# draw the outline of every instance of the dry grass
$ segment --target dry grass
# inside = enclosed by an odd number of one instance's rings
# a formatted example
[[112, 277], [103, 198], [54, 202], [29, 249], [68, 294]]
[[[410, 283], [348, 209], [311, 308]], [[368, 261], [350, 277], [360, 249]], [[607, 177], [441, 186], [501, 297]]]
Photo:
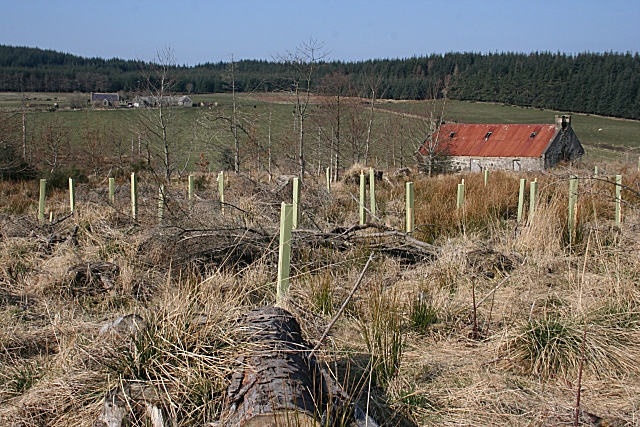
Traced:
[[[462, 176], [392, 178], [378, 183], [378, 222], [401, 229], [404, 219], [404, 181], [415, 181], [417, 238], [441, 246], [441, 254], [433, 261], [415, 263], [389, 255], [378, 255], [344, 314], [318, 353], [331, 370], [377, 419], [387, 425], [494, 425], [537, 426], [571, 424], [578, 372], [584, 346], [582, 405], [585, 426], [593, 413], [610, 425], [640, 424], [640, 272], [638, 174], [609, 164], [608, 171], [624, 173], [624, 225], [613, 227], [613, 185], [603, 180], [591, 180], [589, 170], [560, 170], [535, 176], [540, 184], [539, 201], [532, 221], [516, 224], [518, 175], [494, 172], [486, 189], [480, 175], [464, 175], [467, 193], [464, 209], [455, 211], [455, 190]], [[240, 262], [242, 238], [222, 257], [197, 258], [195, 250], [208, 250], [217, 240], [201, 238], [198, 246], [166, 246], [172, 235], [194, 229], [210, 230], [259, 229], [276, 236], [279, 202], [289, 200], [288, 189], [274, 195], [269, 184], [254, 178], [230, 177], [224, 218], [215, 202], [215, 180], [203, 180], [198, 203], [189, 210], [183, 183], [168, 187], [169, 203], [162, 226], [157, 223], [157, 191], [143, 185], [141, 217], [137, 224], [129, 219], [126, 182], [119, 190], [116, 206], [107, 205], [105, 191], [82, 185], [76, 215], [52, 227], [36, 223], [37, 185], [1, 182], [0, 228], [0, 424], [12, 426], [90, 426], [98, 414], [105, 392], [122, 383], [133, 380], [151, 387], [160, 395], [165, 413], [180, 426], [200, 426], [218, 420], [233, 360], [247, 345], [239, 341], [237, 319], [250, 308], [275, 302], [274, 241], [265, 239], [254, 262]], [[341, 247], [294, 245], [291, 311], [300, 319], [305, 336], [313, 345], [346, 297], [370, 253], [367, 239]], [[305, 181], [301, 228], [327, 230], [357, 223], [357, 186], [338, 182], [329, 196], [321, 182]], [[111, 290], [74, 287], [67, 273], [70, 266], [94, 261], [111, 262], [120, 268]], [[128, 338], [99, 335], [101, 325], [127, 313], [136, 313], [146, 321], [143, 328]], [[567, 177], [574, 172], [580, 176], [577, 231], [569, 247], [567, 231]], [[46, 205], [58, 219], [65, 215], [68, 201], [64, 192], [52, 191]], [[131, 416], [132, 424], [145, 425], [144, 416]]]

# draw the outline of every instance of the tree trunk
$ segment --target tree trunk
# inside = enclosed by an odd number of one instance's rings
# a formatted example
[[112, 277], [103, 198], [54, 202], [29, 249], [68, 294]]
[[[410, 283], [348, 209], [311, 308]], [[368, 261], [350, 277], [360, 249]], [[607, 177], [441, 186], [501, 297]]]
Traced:
[[299, 152], [298, 154], [300, 179], [304, 181], [305, 170], [304, 147], [304, 113], [300, 112], [299, 115], [299, 142], [298, 146]]
[[377, 426], [371, 419], [365, 421], [366, 416], [353, 404], [350, 399], [330, 378], [319, 366], [314, 357], [309, 357], [309, 347], [303, 342], [299, 325], [293, 316], [285, 310], [277, 307], [264, 307], [249, 312], [246, 319], [248, 343], [247, 353], [236, 360], [235, 371], [228, 389], [228, 401], [223, 411], [220, 427], [313, 426], [328, 426], [341, 425], [350, 419], [360, 425]]

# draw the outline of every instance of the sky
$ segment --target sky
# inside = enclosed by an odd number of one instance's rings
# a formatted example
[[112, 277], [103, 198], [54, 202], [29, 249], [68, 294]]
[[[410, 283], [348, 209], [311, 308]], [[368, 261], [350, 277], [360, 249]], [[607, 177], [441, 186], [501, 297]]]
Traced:
[[640, 0], [445, 0], [343, 1], [323, 0], [208, 0], [0, 0], [0, 44], [43, 48], [89, 57], [153, 60], [159, 51], [170, 47], [178, 64], [194, 65], [207, 62], [229, 61], [232, 56], [236, 59], [271, 59], [295, 50], [300, 44], [314, 40], [323, 45], [329, 60], [353, 61], [386, 58], [401, 58], [451, 52], [521, 52], [548, 51], [572, 54], [584, 52], [637, 52], [640, 48]]

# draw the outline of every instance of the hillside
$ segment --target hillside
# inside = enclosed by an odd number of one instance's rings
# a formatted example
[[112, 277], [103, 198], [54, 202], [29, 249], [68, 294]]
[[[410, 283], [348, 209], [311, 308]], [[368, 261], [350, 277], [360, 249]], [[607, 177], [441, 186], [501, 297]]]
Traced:
[[[391, 99], [423, 99], [443, 96], [444, 90], [451, 99], [502, 103], [510, 105], [559, 110], [635, 119], [640, 119], [640, 55], [627, 53], [582, 53], [575, 55], [545, 52], [523, 53], [497, 53], [485, 54], [456, 52], [401, 59], [380, 59], [356, 62], [327, 61], [319, 63], [312, 84], [314, 91], [331, 91], [337, 87], [327, 77], [336, 74], [346, 77], [346, 85], [340, 89], [356, 95], [370, 94], [372, 81], [380, 97]], [[150, 65], [137, 61], [114, 59], [87, 58], [41, 49], [0, 45], [0, 91], [55, 92], [118, 92], [134, 92], [140, 90], [140, 71]], [[275, 61], [239, 60], [234, 65], [235, 90], [240, 92], [281, 90], [290, 88], [291, 76], [286, 66]], [[175, 88], [179, 92], [207, 93], [231, 91], [230, 64], [219, 62], [187, 67], [174, 64], [173, 70], [178, 78]]]

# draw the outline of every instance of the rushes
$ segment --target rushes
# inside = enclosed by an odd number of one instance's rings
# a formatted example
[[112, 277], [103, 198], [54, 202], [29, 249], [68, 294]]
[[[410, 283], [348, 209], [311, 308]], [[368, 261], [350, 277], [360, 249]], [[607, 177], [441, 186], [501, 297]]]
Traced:
[[418, 294], [418, 296], [412, 299], [410, 309], [410, 321], [412, 326], [417, 332], [422, 333], [427, 332], [429, 326], [437, 322], [438, 322], [438, 307], [434, 304], [433, 297], [427, 292], [423, 291]]
[[402, 317], [396, 293], [386, 292], [382, 286], [377, 286], [372, 293], [367, 302], [366, 311], [364, 316], [359, 323], [360, 331], [365, 343], [370, 359], [370, 368], [373, 379], [378, 386], [384, 389], [399, 372], [405, 343], [405, 334], [402, 323]]
[[552, 375], [565, 375], [571, 370], [575, 369], [579, 361], [581, 339], [579, 331], [572, 319], [563, 319], [557, 313], [553, 313], [521, 324], [516, 328], [514, 336], [510, 338], [506, 353], [529, 373], [547, 378]]
[[43, 375], [45, 371], [45, 367], [41, 366], [36, 358], [35, 360], [28, 360], [21, 364], [12, 366], [8, 369], [7, 373], [2, 374], [5, 378], [5, 385], [8, 390], [9, 394], [15, 396], [20, 395], [28, 391]]
[[640, 323], [638, 312], [603, 307], [582, 315], [558, 312], [546, 312], [540, 316], [519, 324], [510, 333], [502, 353], [521, 366], [525, 372], [545, 378], [553, 376], [574, 376], [580, 364], [583, 335], [586, 328], [585, 355], [585, 368], [599, 376], [605, 376], [615, 373], [640, 372], [640, 368], [635, 359], [637, 352], [632, 343], [637, 342], [638, 336], [637, 330]]

